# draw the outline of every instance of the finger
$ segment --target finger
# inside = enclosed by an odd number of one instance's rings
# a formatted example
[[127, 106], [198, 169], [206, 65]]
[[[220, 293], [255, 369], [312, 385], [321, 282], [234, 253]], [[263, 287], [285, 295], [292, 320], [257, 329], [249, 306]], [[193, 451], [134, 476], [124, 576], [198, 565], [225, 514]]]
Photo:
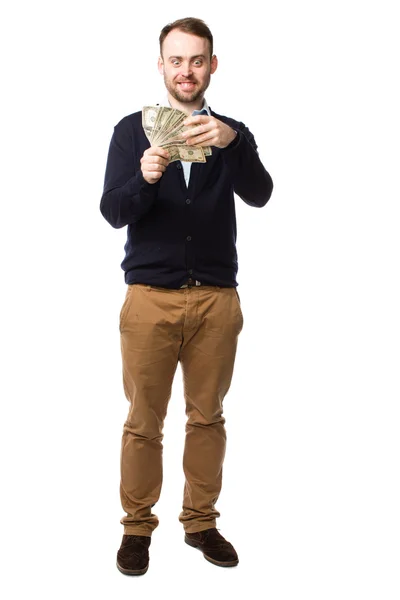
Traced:
[[161, 178], [162, 177], [162, 173], [150, 173], [145, 171], [143, 174], [144, 179], [145, 179], [150, 182], [150, 183], [155, 182]]
[[151, 156], [150, 162], [156, 164], [160, 164], [166, 166], [168, 165], [169, 161], [169, 155], [168, 158], [165, 158], [157, 156], [153, 156], [152, 158]]
[[150, 172], [154, 173], [155, 172], [165, 172], [167, 166], [156, 163], [150, 163], [145, 165], [145, 169]]
[[141, 163], [147, 165], [158, 164], [166, 166], [164, 167], [168, 166], [169, 162], [169, 158], [167, 159], [154, 155], [149, 155], [151, 156], [144, 157], [141, 159]]
[[208, 124], [199, 125], [189, 129], [183, 132], [181, 135], [183, 139], [187, 139], [188, 137], [192, 137], [203, 133], [212, 129], [212, 124], [208, 123]]
[[141, 159], [141, 163], [151, 164], [153, 164], [151, 163], [168, 165], [170, 158], [170, 156], [161, 156], [154, 154], [144, 154], [142, 158]]
[[152, 156], [159, 156], [165, 158], [165, 159], [169, 159], [169, 153], [164, 149], [160, 147], [154, 146], [146, 150], [147, 153]]
[[207, 123], [210, 121], [211, 117], [207, 115], [196, 115], [188, 117], [183, 121], [183, 126], [188, 126], [193, 124], [200, 123], [200, 124]]
[[194, 136], [186, 140], [186, 144], [189, 145], [215, 145], [210, 142], [215, 142], [216, 138], [216, 137], [212, 131], [211, 131], [198, 136]]

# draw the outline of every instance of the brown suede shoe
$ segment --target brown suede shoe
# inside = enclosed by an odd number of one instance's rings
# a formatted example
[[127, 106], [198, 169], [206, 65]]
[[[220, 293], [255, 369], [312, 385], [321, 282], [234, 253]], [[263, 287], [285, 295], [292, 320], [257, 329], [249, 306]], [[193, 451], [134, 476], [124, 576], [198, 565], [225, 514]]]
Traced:
[[123, 534], [122, 542], [117, 554], [117, 568], [123, 573], [127, 575], [140, 575], [146, 573], [149, 565], [149, 554], [148, 549], [151, 542], [151, 536], [131, 535]]
[[239, 561], [238, 556], [234, 548], [219, 532], [215, 527], [198, 532], [190, 533], [185, 532], [185, 542], [191, 546], [197, 548], [202, 551], [205, 558], [212, 563], [221, 566], [227, 567], [236, 566]]

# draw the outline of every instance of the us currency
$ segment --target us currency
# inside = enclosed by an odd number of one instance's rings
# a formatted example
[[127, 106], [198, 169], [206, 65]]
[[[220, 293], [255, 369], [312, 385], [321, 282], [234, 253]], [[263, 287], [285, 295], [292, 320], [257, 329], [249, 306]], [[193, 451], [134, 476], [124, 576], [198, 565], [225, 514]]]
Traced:
[[142, 111], [142, 125], [147, 138], [151, 141], [151, 136], [157, 116], [158, 111], [156, 107], [149, 106], [144, 108]]
[[174, 162], [176, 160], [205, 163], [206, 161], [205, 154], [203, 148], [201, 147], [182, 145], [174, 146], [176, 145], [167, 146], [163, 146], [170, 154], [170, 162]]
[[146, 136], [152, 145], [156, 145], [165, 148], [170, 154], [170, 162], [177, 160], [181, 160], [191, 162], [206, 162], [206, 157], [212, 154], [211, 147], [193, 146], [188, 146], [185, 139], [182, 139], [181, 134], [193, 126], [185, 126], [181, 123], [187, 118], [187, 114], [182, 111], [168, 107], [160, 106], [144, 106], [142, 112], [142, 125]]

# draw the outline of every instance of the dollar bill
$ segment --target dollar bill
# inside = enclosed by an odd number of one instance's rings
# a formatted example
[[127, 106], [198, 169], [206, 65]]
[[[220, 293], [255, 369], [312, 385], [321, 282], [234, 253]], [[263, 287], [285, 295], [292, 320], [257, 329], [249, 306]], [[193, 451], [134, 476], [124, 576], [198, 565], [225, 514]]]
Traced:
[[166, 125], [170, 117], [170, 113], [175, 109], [164, 107], [159, 107], [157, 117], [151, 135], [151, 141], [152, 145], [158, 145], [160, 140], [164, 139], [164, 132], [166, 129]]
[[151, 134], [153, 130], [157, 117], [158, 111], [158, 107], [147, 106], [142, 109], [142, 125], [147, 138], [151, 141]]
[[188, 146], [185, 139], [181, 137], [182, 133], [187, 130], [192, 128], [192, 126], [185, 126], [181, 123], [187, 118], [187, 114], [182, 111], [168, 107], [158, 106], [145, 106], [142, 110], [142, 125], [146, 136], [151, 144], [167, 149], [171, 157], [170, 162], [177, 160], [181, 160], [191, 162], [206, 162], [206, 156], [212, 155], [211, 147], [195, 146]]
[[175, 160], [179, 160], [191, 162], [198, 162], [205, 163], [206, 161], [204, 150], [202, 147], [186, 146], [167, 145], [163, 147], [170, 153], [170, 162], [174, 162]]
[[185, 146], [177, 146], [181, 161], [182, 159], [183, 161], [196, 162], [206, 162], [205, 154], [203, 148], [199, 146], [198, 147], [192, 146], [189, 147]]
[[176, 146], [168, 146], [164, 148], [167, 150], [168, 150], [170, 157], [170, 162], [173, 162], [177, 160], [180, 160], [180, 157], [178, 149]]

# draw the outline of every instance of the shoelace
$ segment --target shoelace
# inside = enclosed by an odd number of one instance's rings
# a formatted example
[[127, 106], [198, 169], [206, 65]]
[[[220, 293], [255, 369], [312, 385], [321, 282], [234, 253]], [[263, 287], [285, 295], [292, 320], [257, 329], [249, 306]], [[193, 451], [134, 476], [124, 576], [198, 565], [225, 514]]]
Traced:
[[220, 538], [217, 532], [220, 531], [217, 527], [212, 529], [206, 530], [204, 532], [200, 532], [203, 534], [203, 543], [207, 543], [211, 542], [213, 543], [212, 548], [216, 549], [226, 547], [230, 547], [230, 543], [225, 540]]
[[[143, 554], [143, 549], [147, 550], [148, 546], [148, 540], [143, 537], [144, 536], [129, 535], [125, 540], [124, 544], [125, 548], [129, 548], [129, 556], [139, 559]], [[132, 548], [133, 545], [137, 546], [139, 543], [140, 548], [134, 551]]]

